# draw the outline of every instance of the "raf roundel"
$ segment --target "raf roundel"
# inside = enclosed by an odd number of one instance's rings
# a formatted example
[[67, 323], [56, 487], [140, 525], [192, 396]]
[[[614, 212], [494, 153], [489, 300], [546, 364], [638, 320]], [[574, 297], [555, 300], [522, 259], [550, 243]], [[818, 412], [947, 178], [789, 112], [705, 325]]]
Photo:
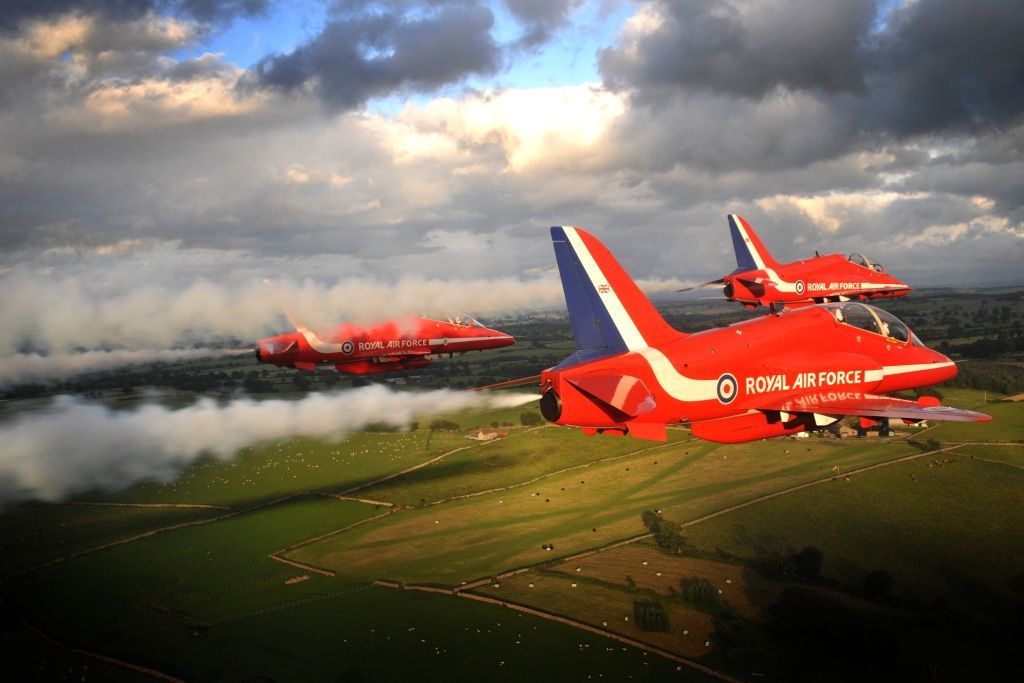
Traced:
[[354, 345], [351, 340], [347, 340], [342, 343], [341, 348], [342, 352], [346, 355], [351, 355], [354, 350]]
[[795, 284], [795, 290], [798, 295], [803, 295], [805, 291], [805, 284], [803, 280], [797, 280]]
[[738, 392], [738, 384], [736, 378], [730, 373], [724, 373], [718, 378], [716, 389], [718, 401], [723, 404], [729, 404], [734, 400]]

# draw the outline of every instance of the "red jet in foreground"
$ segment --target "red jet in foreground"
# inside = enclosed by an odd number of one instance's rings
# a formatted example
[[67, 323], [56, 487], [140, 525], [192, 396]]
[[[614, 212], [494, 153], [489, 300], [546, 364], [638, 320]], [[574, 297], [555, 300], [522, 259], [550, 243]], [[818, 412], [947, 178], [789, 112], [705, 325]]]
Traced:
[[552, 227], [551, 232], [577, 351], [541, 376], [541, 411], [547, 421], [582, 428], [585, 433], [629, 434], [641, 439], [666, 440], [666, 424], [688, 424], [696, 437], [723, 443], [744, 442], [827, 427], [847, 414], [862, 417], [862, 427], [896, 418], [912, 421], [928, 419], [971, 421], [990, 420], [988, 415], [938, 405], [938, 400], [924, 396], [913, 402], [881, 394], [940, 383], [956, 375], [956, 366], [949, 358], [924, 346], [901, 321], [884, 311], [856, 302], [811, 305], [694, 334], [684, 334], [669, 326], [601, 242], [583, 230], [572, 227]]
[[262, 362], [312, 371], [319, 365], [332, 365], [337, 371], [358, 375], [423, 368], [431, 364], [430, 356], [504, 347], [515, 343], [513, 336], [482, 326], [477, 320], [446, 322], [420, 317], [406, 324], [390, 322], [366, 328], [348, 324], [341, 325], [323, 338], [304, 326], [296, 325], [296, 332], [279, 335], [258, 341], [255, 357]]
[[881, 265], [874, 263], [861, 254], [852, 254], [847, 257], [836, 253], [781, 264], [773, 258], [745, 219], [733, 213], [728, 218], [737, 264], [736, 270], [720, 279], [678, 291], [686, 291], [712, 285], [724, 285], [723, 292], [727, 300], [739, 302], [747, 307], [787, 305], [901, 296], [907, 294], [911, 288], [905, 283], [885, 273]]

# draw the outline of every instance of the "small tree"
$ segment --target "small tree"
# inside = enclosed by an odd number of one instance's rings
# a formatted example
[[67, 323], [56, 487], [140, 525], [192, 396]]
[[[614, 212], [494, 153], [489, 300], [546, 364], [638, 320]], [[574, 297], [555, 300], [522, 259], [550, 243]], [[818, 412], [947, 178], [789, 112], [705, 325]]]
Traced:
[[661, 517], [657, 513], [651, 510], [645, 510], [642, 514], [642, 521], [645, 527], [652, 533], [657, 534], [660, 528]]
[[680, 583], [683, 593], [684, 598], [689, 602], [705, 608], [716, 607], [720, 604], [719, 595], [717, 591], [714, 587], [708, 580], [702, 578], [693, 577], [693, 578], [680, 580]]
[[806, 546], [799, 552], [793, 558], [796, 569], [797, 575], [805, 579], [815, 579], [820, 576], [823, 560], [823, 552], [815, 546]]
[[542, 424], [543, 420], [542, 416], [534, 412], [525, 412], [520, 414], [520, 422], [522, 426], [534, 426]]
[[863, 588], [868, 597], [875, 599], [883, 600], [890, 597], [894, 586], [894, 579], [890, 573], [884, 570], [875, 570], [867, 575], [863, 582]]
[[682, 533], [680, 524], [672, 520], [668, 520], [661, 518], [659, 528], [655, 535], [655, 542], [662, 548], [670, 552], [677, 554], [681, 554], [684, 548], [688, 545], [688, 541]]
[[650, 631], [663, 632], [668, 631], [668, 619], [663, 605], [655, 600], [634, 600], [634, 618], [635, 622], [640, 629], [644, 631]]

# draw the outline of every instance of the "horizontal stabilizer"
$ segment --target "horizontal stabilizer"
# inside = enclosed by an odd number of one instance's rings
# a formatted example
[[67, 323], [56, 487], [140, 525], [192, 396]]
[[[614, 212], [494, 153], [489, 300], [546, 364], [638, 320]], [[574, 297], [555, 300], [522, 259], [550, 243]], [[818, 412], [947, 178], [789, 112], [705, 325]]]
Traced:
[[912, 420], [934, 420], [971, 422], [988, 421], [992, 417], [979, 412], [934, 404], [935, 400], [928, 400], [914, 401], [886, 396], [856, 392], [814, 392], [788, 397], [780, 401], [759, 406], [761, 409], [797, 413], [809, 412], [836, 415], [850, 415], [877, 418], [896, 418]]
[[627, 416], [632, 418], [651, 413], [656, 407], [654, 397], [640, 379], [627, 375], [591, 375], [567, 380], [582, 392]]

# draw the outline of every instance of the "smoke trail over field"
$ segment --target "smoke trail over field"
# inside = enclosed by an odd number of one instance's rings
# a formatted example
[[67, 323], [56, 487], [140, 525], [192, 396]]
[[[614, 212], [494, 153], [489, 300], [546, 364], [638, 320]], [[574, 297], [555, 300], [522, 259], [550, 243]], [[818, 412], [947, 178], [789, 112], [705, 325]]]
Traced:
[[60, 353], [51, 355], [33, 354], [17, 354], [10, 356], [0, 356], [0, 387], [24, 383], [65, 379], [82, 373], [104, 371], [127, 366], [163, 362], [219, 357], [251, 353], [250, 349], [196, 349], [91, 351], [73, 354]]
[[[58, 279], [44, 278], [28, 272], [15, 271], [0, 277], [0, 357], [30, 350], [52, 354], [104, 349], [174, 349], [198, 344], [210, 346], [238, 340], [248, 341], [284, 330], [287, 324], [282, 314], [282, 304], [308, 327], [322, 329], [344, 321], [373, 322], [413, 315], [470, 315], [479, 317], [564, 308], [561, 285], [556, 277], [441, 280], [409, 276], [393, 281], [350, 279], [327, 285], [308, 281], [297, 283], [284, 280], [269, 287], [254, 279], [239, 284], [197, 281], [180, 288], [151, 284], [113, 290], [102, 280]], [[672, 291], [685, 283], [671, 279], [639, 281], [647, 292]]]
[[115, 412], [103, 406], [64, 396], [46, 409], [21, 416], [0, 427], [0, 504], [31, 499], [58, 500], [76, 492], [95, 489], [112, 490], [143, 480], [171, 481], [185, 467], [205, 453], [225, 460], [247, 445], [298, 435], [337, 438], [372, 423], [384, 423], [401, 428], [408, 427], [412, 420], [474, 407], [515, 407], [537, 399], [536, 395], [522, 393], [493, 395], [443, 390], [420, 392], [395, 392], [380, 386], [371, 386], [347, 391], [313, 395], [297, 401], [239, 399], [223, 405], [206, 398], [190, 408], [175, 410], [152, 404], [131, 412]]

